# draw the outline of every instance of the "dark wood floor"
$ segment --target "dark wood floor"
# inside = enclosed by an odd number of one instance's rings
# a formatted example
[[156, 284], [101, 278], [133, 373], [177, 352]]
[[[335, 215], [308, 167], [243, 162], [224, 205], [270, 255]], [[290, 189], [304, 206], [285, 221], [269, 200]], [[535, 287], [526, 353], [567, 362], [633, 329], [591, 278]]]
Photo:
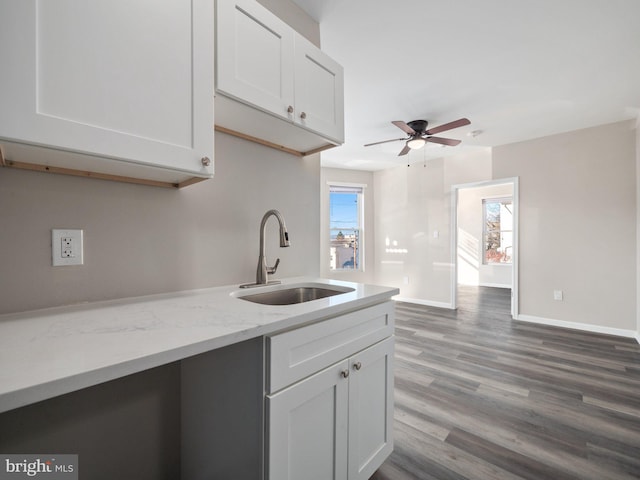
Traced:
[[607, 480], [640, 478], [640, 347], [635, 340], [512, 321], [509, 312], [510, 290], [482, 287], [461, 287], [459, 291], [459, 309], [454, 311], [405, 303], [397, 303], [396, 317], [395, 450], [371, 480], [448, 479], [580, 479]]

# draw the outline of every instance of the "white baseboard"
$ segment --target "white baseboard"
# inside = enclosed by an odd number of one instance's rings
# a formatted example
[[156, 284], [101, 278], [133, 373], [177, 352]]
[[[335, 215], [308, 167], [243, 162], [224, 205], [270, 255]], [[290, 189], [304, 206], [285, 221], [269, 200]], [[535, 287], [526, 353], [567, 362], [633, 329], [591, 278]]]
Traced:
[[479, 283], [479, 286], [486, 287], [502, 288], [506, 288], [508, 289], [512, 288], [511, 284], [507, 284], [487, 283]]
[[640, 332], [637, 332], [635, 336], [635, 338], [639, 345], [640, 343]]
[[439, 302], [413, 298], [398, 296], [394, 296], [392, 299], [401, 302], [412, 303], [422, 305], [448, 309], [453, 309], [452, 303]]
[[572, 329], [618, 336], [630, 338], [636, 338], [640, 344], [640, 334], [632, 330], [620, 329], [596, 325], [565, 321], [561, 320], [551, 319], [529, 315], [523, 315], [521, 314], [514, 318], [516, 320], [526, 322], [553, 326]]

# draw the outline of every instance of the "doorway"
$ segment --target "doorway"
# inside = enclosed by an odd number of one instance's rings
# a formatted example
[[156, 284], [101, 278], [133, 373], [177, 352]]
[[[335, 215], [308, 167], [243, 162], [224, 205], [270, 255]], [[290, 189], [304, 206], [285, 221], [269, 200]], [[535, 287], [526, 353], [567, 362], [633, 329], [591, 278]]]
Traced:
[[458, 308], [458, 285], [473, 285], [483, 287], [511, 288], [511, 317], [518, 318], [518, 177], [504, 179], [456, 185], [452, 186], [452, 217], [451, 221], [452, 257], [453, 272], [451, 288], [452, 308]]

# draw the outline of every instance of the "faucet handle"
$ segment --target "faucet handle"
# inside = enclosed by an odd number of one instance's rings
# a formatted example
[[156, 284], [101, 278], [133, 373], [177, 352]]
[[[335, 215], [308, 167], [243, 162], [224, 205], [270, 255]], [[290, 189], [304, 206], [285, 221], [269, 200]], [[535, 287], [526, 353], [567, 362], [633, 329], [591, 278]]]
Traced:
[[276, 271], [280, 262], [280, 260], [281, 259], [277, 258], [274, 266], [272, 267], [267, 267], [267, 273], [270, 274], [274, 274]]

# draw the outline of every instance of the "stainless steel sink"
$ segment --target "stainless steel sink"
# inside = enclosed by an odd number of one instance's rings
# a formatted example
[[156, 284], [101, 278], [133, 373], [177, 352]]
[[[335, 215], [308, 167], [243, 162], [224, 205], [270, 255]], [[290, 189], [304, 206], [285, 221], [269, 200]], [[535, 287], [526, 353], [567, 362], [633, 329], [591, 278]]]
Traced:
[[266, 292], [247, 295], [237, 296], [240, 299], [256, 303], [268, 305], [288, 305], [297, 304], [333, 296], [354, 291], [354, 289], [349, 287], [341, 287], [337, 289], [325, 287], [311, 286], [296, 286], [298, 287], [283, 288]]

